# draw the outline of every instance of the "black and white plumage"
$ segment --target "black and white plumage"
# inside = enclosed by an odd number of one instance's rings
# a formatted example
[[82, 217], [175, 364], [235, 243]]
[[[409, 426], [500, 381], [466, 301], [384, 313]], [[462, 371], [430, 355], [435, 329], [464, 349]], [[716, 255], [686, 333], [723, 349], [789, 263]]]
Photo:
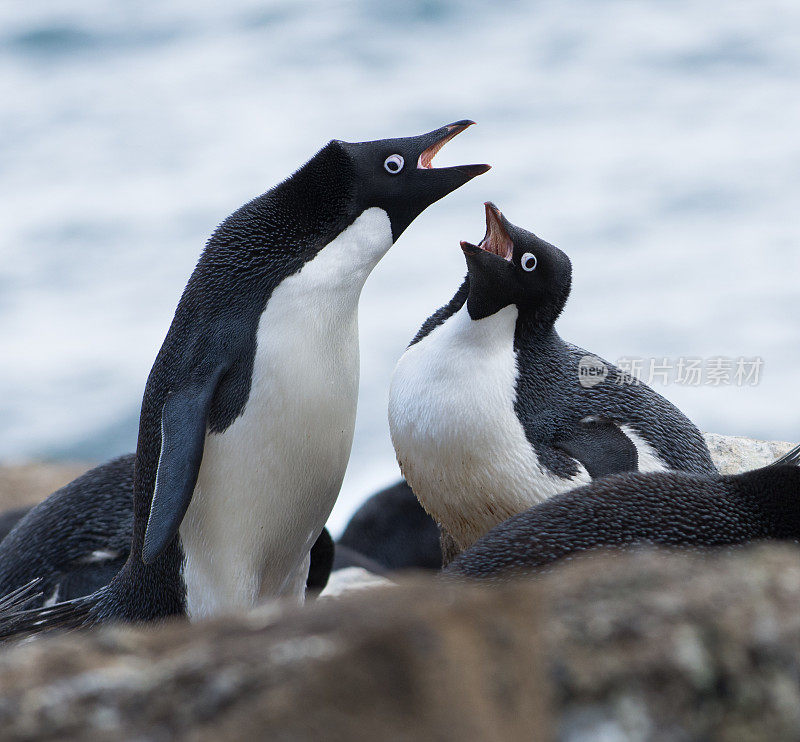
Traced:
[[559, 495], [512, 517], [486, 534], [452, 561], [445, 572], [450, 576], [504, 580], [526, 573], [540, 572], [555, 563], [594, 549], [627, 549], [642, 546], [658, 546], [683, 549], [737, 546], [761, 540], [800, 541], [800, 450], [799, 446], [789, 455], [766, 467], [736, 475], [702, 475], [677, 472], [629, 473], [614, 475]]
[[21, 506], [3, 511], [0, 515], [0, 543], [5, 538], [22, 518], [31, 510], [32, 506]]
[[[571, 261], [561, 250], [507, 221], [493, 204], [486, 204], [487, 233], [479, 246], [462, 243], [469, 273], [453, 299], [428, 319], [398, 363], [391, 382], [389, 420], [392, 439], [403, 474], [422, 503], [455, 542], [457, 549], [464, 549], [497, 524], [543, 500], [607, 474], [632, 469], [643, 471], [673, 470], [696, 474], [717, 473], [702, 435], [680, 411], [646, 385], [628, 383], [616, 367], [561, 339], [554, 326], [566, 303], [571, 287]], [[580, 368], [587, 357], [604, 366], [606, 375], [599, 383], [581, 384]]]
[[38, 587], [44, 602], [50, 603], [84, 596], [109, 583], [126, 562], [129, 553], [133, 521], [133, 472], [135, 455], [129, 454], [90, 470], [58, 490], [26, 513], [0, 543], [0, 595], [4, 595], [36, 579], [41, 580]]
[[[128, 559], [133, 522], [133, 470], [136, 454], [129, 454], [92, 469], [58, 490], [38, 505], [0, 513], [0, 565], [0, 595], [5, 595], [36, 580], [38, 597], [27, 602], [29, 607], [86, 596], [108, 584]], [[400, 481], [368, 498], [351, 517], [336, 544], [325, 527], [311, 549], [309, 573], [306, 582], [306, 595], [316, 595], [324, 589], [332, 571], [356, 566], [379, 575], [410, 569], [437, 570], [442, 566], [438, 527], [421, 506], [406, 482]], [[13, 536], [4, 544], [2, 540], [13, 532]]]
[[249, 607], [270, 597], [302, 598], [309, 566], [309, 554], [336, 500], [349, 455], [355, 418], [359, 366], [357, 316], [359, 295], [369, 273], [402, 232], [425, 208], [488, 169], [485, 164], [433, 169], [430, 162], [442, 145], [473, 123], [465, 120], [420, 136], [361, 143], [331, 142], [288, 179], [230, 215], [212, 235], [184, 291], [169, 330], [149, 375], [142, 401], [134, 480], [132, 541], [128, 561], [107, 587], [75, 602], [37, 614], [0, 625], [1, 635], [59, 624], [82, 625], [111, 620], [145, 621], [182, 613], [192, 619]]
[[[7, 520], [10, 528], [0, 538], [0, 595], [5, 595], [36, 580], [39, 597], [29, 601], [29, 607], [80, 598], [99, 590], [113, 579], [128, 559], [133, 526], [133, 478], [135, 454], [128, 454], [95, 467], [61, 488], [37, 505], [0, 514], [0, 521]], [[324, 588], [333, 564], [333, 540], [324, 528], [311, 550], [309, 572], [306, 583], [307, 592], [318, 593]]]

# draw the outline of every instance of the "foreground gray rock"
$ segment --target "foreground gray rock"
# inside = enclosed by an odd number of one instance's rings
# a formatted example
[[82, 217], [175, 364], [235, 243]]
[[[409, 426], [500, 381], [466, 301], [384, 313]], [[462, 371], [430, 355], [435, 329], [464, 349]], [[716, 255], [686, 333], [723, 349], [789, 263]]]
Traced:
[[600, 740], [788, 740], [800, 737], [800, 549], [787, 546], [772, 546], [707, 557], [644, 552], [586, 559], [560, 567], [545, 577], [493, 589], [467, 585], [444, 585], [434, 577], [393, 588], [377, 587], [290, 611], [274, 608], [258, 615], [193, 626], [177, 623], [154, 629], [114, 629], [43, 639], [0, 652], [0, 733], [2, 739], [279, 740]]
[[518, 739], [540, 726], [542, 681], [536, 675], [541, 666], [531, 602], [506, 600], [506, 609], [496, 612], [496, 595], [472, 588], [443, 590], [431, 581], [411, 588], [375, 590], [281, 615], [280, 619], [251, 617], [190, 627], [177, 623], [154, 630], [117, 629], [36, 641], [0, 655], [0, 727], [3, 739], [282, 740], [374, 740]]
[[800, 549], [787, 546], [768, 546], [714, 558], [644, 555], [604, 563], [583, 562], [548, 581], [549, 615], [546, 626], [552, 711], [559, 739], [575, 742], [592, 739], [615, 740], [800, 740]]

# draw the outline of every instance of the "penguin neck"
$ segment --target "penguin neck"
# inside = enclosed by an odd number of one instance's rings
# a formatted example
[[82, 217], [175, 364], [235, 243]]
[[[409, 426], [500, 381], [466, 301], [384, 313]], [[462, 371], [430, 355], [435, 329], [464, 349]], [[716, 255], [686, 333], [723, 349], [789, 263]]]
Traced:
[[[209, 240], [207, 252], [224, 254], [225, 260], [237, 261], [252, 271], [255, 253], [273, 250], [275, 258], [295, 255], [307, 261], [309, 251], [319, 250], [335, 236], [345, 230], [358, 216], [354, 166], [350, 157], [334, 141], [322, 149], [289, 178], [235, 211], [217, 228]], [[271, 271], [278, 260], [265, 262], [264, 267]]]
[[364, 211], [345, 229], [310, 261], [303, 266], [301, 273], [305, 272], [303, 289], [309, 291], [309, 301], [320, 302], [320, 294], [329, 296], [346, 294], [358, 301], [362, 289], [371, 272], [393, 244], [390, 219], [386, 211], [377, 207], [372, 207]]
[[538, 346], [559, 344], [562, 342], [556, 331], [553, 323], [549, 321], [541, 322], [537, 312], [524, 309], [519, 311], [515, 330], [516, 346]]
[[447, 321], [451, 335], [454, 340], [467, 343], [473, 347], [481, 347], [490, 353], [494, 348], [503, 347], [515, 336], [519, 315], [517, 307], [513, 303], [488, 316], [475, 320], [470, 316], [466, 304]]

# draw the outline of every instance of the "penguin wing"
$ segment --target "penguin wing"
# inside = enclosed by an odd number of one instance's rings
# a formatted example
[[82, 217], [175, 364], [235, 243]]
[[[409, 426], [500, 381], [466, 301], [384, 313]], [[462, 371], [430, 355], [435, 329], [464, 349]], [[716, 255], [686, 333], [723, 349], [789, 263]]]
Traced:
[[560, 450], [581, 463], [593, 479], [609, 475], [638, 469], [638, 452], [630, 438], [613, 422], [600, 418], [585, 418], [570, 433], [553, 442], [553, 447]]
[[145, 564], [152, 563], [164, 550], [176, 534], [191, 500], [202, 459], [209, 409], [220, 379], [227, 367], [219, 366], [210, 373], [170, 393], [163, 407], [161, 422], [162, 433], [161, 449], [157, 470], [155, 487], [143, 544], [142, 559]]

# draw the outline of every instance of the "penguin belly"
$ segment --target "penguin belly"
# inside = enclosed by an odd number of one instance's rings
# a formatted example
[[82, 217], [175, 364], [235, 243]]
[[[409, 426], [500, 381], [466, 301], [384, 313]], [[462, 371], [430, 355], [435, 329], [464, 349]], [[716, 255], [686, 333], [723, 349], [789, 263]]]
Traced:
[[497, 524], [555, 494], [591, 481], [583, 466], [572, 479], [558, 477], [543, 468], [515, 412], [517, 361], [514, 349], [514, 334], [518, 312], [514, 305], [478, 321], [471, 320], [465, 306], [405, 352], [395, 369], [390, 392], [389, 419], [392, 439], [403, 474], [427, 511], [450, 532], [462, 550]]
[[284, 280], [274, 291], [260, 319], [250, 394], [242, 414], [222, 433], [208, 433], [195, 491], [179, 532], [184, 556], [183, 577], [187, 591], [187, 611], [191, 620], [236, 609], [246, 609], [275, 596], [303, 600], [310, 548], [326, 523], [342, 483], [353, 439], [359, 379], [358, 300], [367, 274], [391, 244], [391, 230], [385, 212], [371, 208], [294, 275]]

